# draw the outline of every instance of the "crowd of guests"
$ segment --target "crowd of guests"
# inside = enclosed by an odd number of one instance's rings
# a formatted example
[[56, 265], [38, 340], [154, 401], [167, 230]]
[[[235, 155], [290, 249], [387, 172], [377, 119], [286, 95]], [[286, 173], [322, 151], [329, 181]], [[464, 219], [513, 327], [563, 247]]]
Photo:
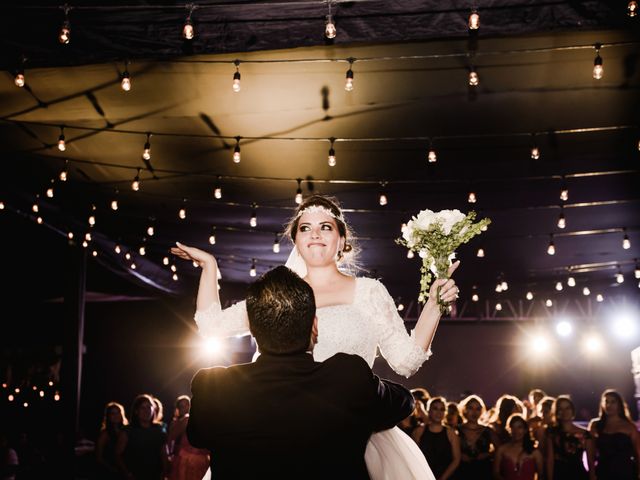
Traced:
[[[492, 408], [488, 408], [479, 395], [470, 395], [459, 402], [448, 401], [440, 396], [431, 396], [424, 387], [411, 390], [416, 401], [414, 412], [398, 426], [419, 445], [437, 479], [472, 480], [638, 480], [640, 470], [640, 434], [631, 418], [625, 401], [617, 391], [609, 389], [602, 393], [598, 416], [583, 427], [576, 422], [576, 407], [569, 395], [549, 396], [539, 389], [532, 390], [524, 401], [513, 395], [503, 394]], [[100, 431], [91, 452], [92, 466], [84, 478], [115, 479], [201, 480], [208, 472], [209, 452], [192, 447], [185, 433], [190, 407], [190, 396], [182, 395], [175, 400], [173, 414], [167, 423], [164, 418], [162, 402], [152, 395], [142, 394], [134, 398], [128, 416], [119, 402], [109, 402], [105, 407]], [[24, 438], [14, 446], [4, 434], [0, 436], [0, 480], [18, 480], [38, 477], [28, 463], [34, 461], [34, 452], [26, 447]]]
[[598, 417], [591, 420], [585, 428], [575, 423], [576, 407], [569, 395], [549, 396], [539, 389], [532, 390], [524, 401], [507, 394], [500, 397], [493, 408], [487, 409], [482, 399], [476, 395], [469, 395], [457, 404], [438, 396], [431, 397], [425, 388], [411, 390], [417, 403], [413, 414], [399, 425], [420, 447], [437, 479], [474, 480], [492, 479], [497, 480], [638, 480], [640, 470], [640, 435], [623, 398], [616, 390], [608, 389], [602, 393]]

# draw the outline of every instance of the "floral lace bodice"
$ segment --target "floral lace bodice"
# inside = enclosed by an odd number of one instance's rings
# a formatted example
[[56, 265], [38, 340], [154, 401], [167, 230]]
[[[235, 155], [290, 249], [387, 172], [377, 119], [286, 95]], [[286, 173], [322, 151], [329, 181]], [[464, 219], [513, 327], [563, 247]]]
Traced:
[[[426, 351], [414, 342], [413, 335], [407, 332], [402, 318], [398, 315], [394, 301], [382, 283], [374, 279], [359, 277], [356, 281], [354, 302], [350, 304], [328, 306], [317, 309], [318, 325], [318, 341], [313, 353], [315, 360], [322, 361], [339, 352], [360, 355], [372, 367], [379, 346], [380, 352], [395, 372], [406, 377], [412, 376], [431, 355], [431, 350]], [[224, 337], [249, 334], [248, 321], [244, 300], [222, 311], [220, 304], [214, 303], [205, 310], [196, 312], [195, 321], [202, 336], [217, 336]]]

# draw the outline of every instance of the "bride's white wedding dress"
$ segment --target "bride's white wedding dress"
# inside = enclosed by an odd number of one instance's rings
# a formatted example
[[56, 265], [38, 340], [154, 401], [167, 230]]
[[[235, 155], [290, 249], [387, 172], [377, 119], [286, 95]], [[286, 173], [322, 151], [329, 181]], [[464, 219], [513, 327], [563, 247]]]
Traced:
[[[322, 361], [339, 352], [360, 355], [372, 367], [378, 348], [389, 364], [397, 373], [406, 377], [413, 375], [432, 353], [418, 346], [407, 332], [402, 318], [398, 315], [394, 301], [382, 283], [373, 279], [358, 277], [356, 281], [354, 299], [351, 304], [322, 307], [317, 309], [318, 325], [318, 341], [312, 353], [316, 361]], [[372, 480], [408, 479], [435, 480], [423, 454], [413, 440], [397, 427], [371, 435], [364, 457]], [[220, 304], [214, 304], [205, 310], [196, 312], [195, 319], [201, 335], [224, 337], [249, 334], [248, 321], [245, 302], [240, 302], [222, 311]]]

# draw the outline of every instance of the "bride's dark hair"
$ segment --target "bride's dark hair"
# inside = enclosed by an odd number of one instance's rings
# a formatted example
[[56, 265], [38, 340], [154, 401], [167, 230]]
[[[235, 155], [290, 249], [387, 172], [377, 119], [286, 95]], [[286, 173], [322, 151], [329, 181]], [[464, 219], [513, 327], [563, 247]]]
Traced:
[[318, 194], [314, 194], [304, 199], [302, 203], [295, 209], [294, 214], [285, 226], [285, 235], [289, 237], [294, 244], [302, 211], [310, 207], [316, 206], [324, 208], [332, 213], [336, 222], [339, 235], [345, 238], [345, 242], [343, 250], [339, 254], [340, 261], [345, 259], [345, 254], [348, 254], [348, 262], [351, 266], [355, 266], [356, 249], [355, 249], [353, 232], [345, 220], [338, 200], [334, 197]]

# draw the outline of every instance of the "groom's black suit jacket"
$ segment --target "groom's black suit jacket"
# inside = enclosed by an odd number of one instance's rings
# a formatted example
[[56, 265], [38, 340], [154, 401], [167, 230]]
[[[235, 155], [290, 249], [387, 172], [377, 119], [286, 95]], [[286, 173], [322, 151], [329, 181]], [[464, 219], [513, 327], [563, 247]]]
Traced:
[[212, 480], [251, 478], [300, 479], [355, 479], [368, 478], [364, 457], [367, 441], [372, 432], [392, 427], [412, 413], [413, 398], [410, 392], [400, 385], [377, 378], [361, 356], [338, 354], [321, 363], [315, 362], [309, 353], [289, 355], [261, 355], [255, 363], [198, 370], [192, 382], [192, 401], [187, 430], [188, 439], [192, 445], [211, 450]]

